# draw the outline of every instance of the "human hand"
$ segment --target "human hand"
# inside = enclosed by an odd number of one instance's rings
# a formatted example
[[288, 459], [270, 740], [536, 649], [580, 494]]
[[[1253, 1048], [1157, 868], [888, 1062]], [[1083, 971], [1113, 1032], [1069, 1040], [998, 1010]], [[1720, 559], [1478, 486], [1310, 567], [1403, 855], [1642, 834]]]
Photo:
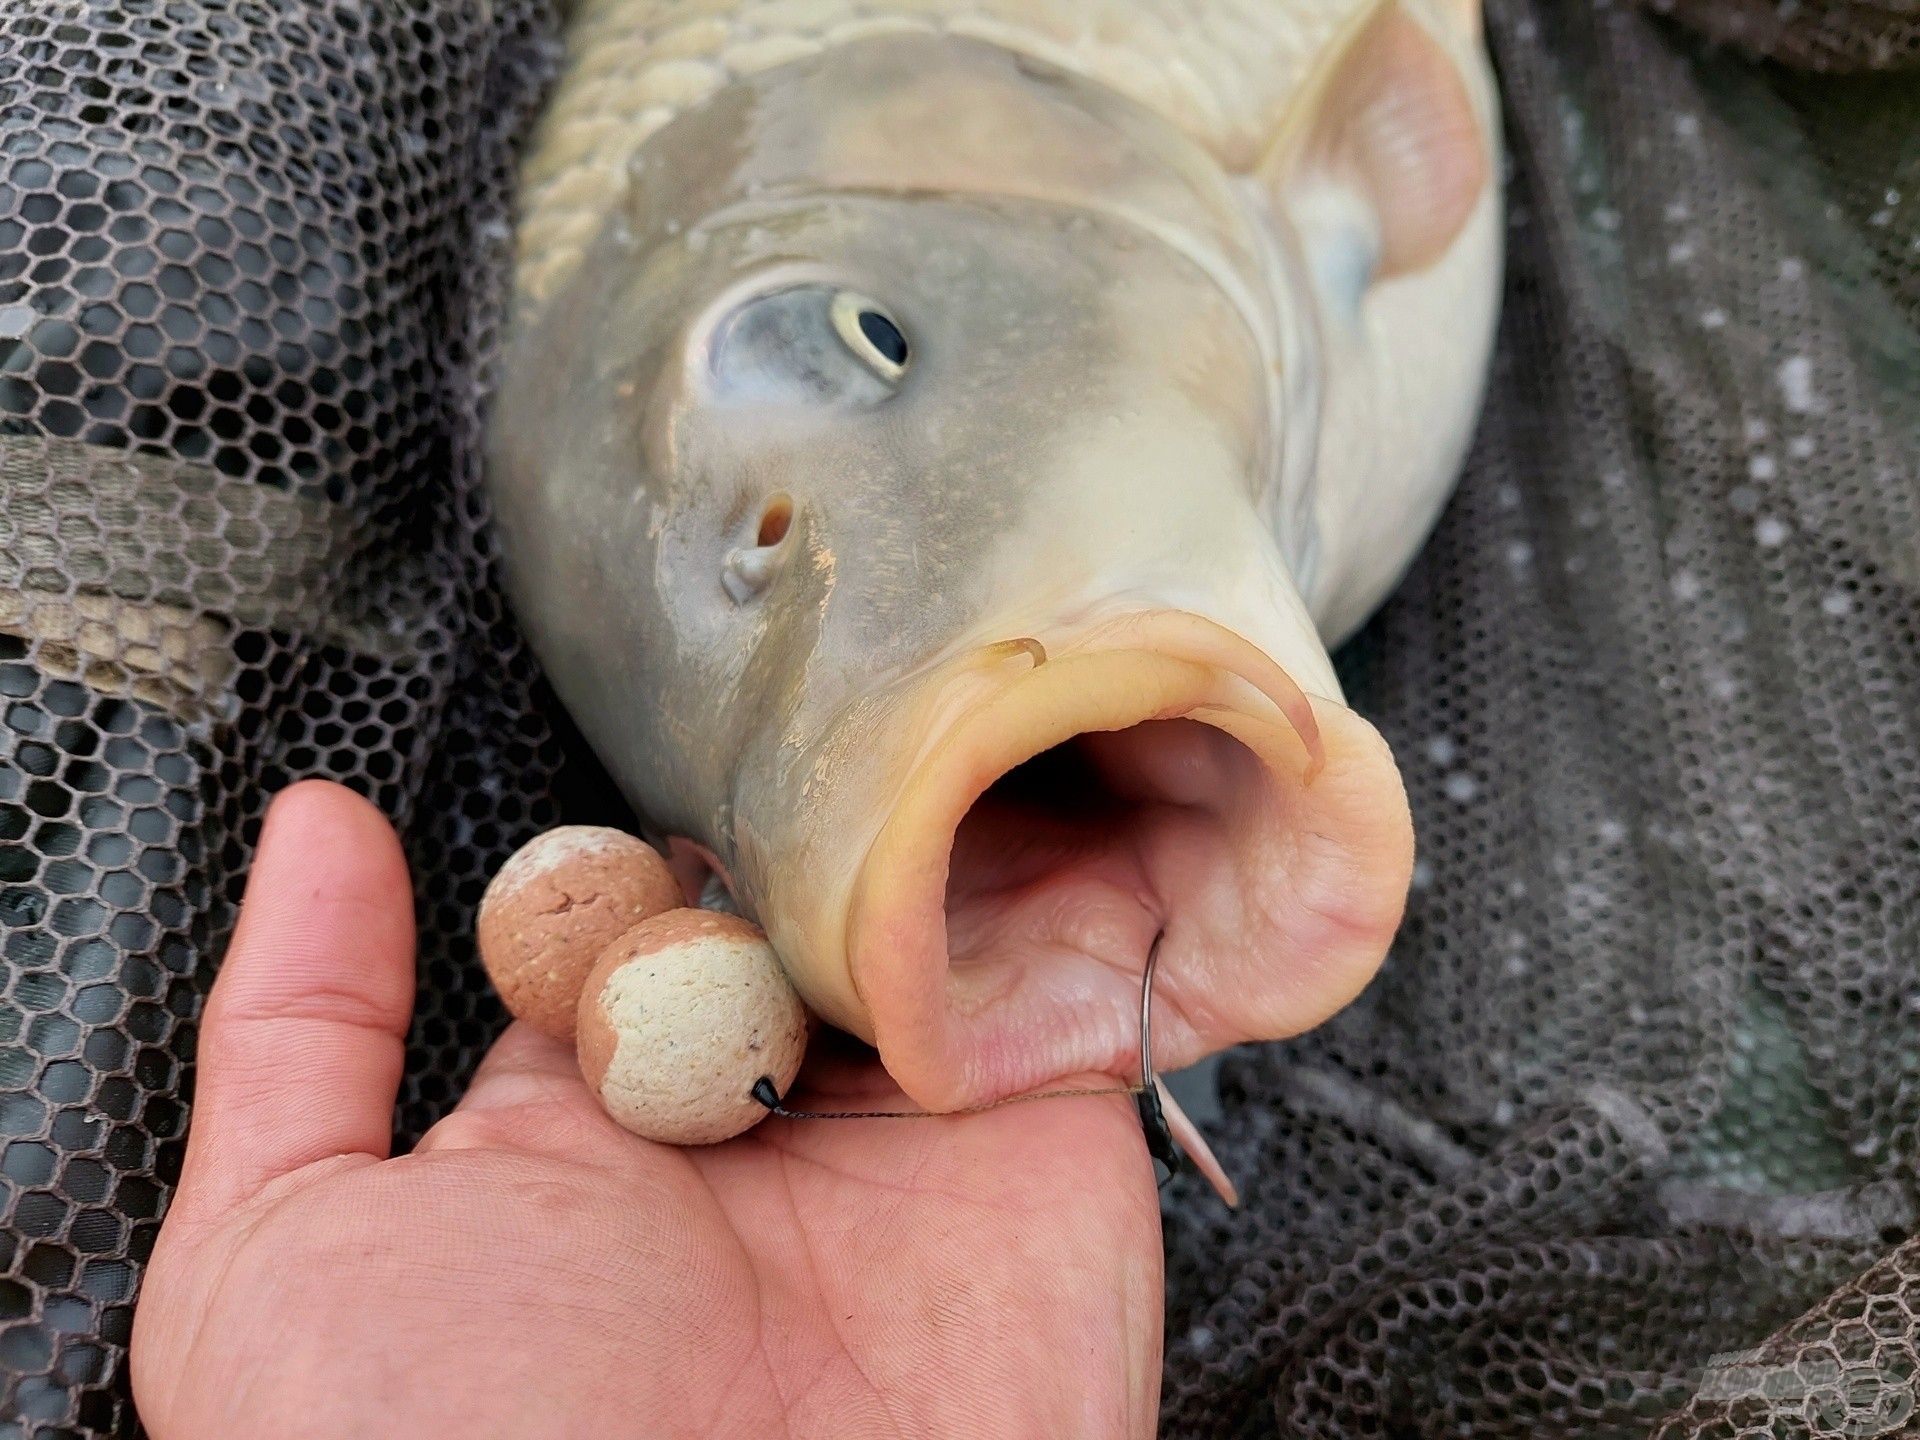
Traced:
[[[135, 1401], [153, 1440], [289, 1440], [293, 1437], [709, 1437], [1146, 1437], [1154, 1432], [1161, 1352], [1162, 1273], [1156, 1192], [1138, 1125], [1126, 1097], [1046, 1100], [975, 1115], [918, 1120], [765, 1122], [735, 1142], [689, 1151], [648, 1143], [614, 1126], [587, 1091], [568, 1048], [517, 1025], [496, 1044], [460, 1105], [408, 1155], [389, 1159], [389, 1130], [413, 991], [413, 906], [404, 861], [391, 828], [369, 804], [334, 784], [306, 782], [279, 796], [267, 817], [237, 933], [205, 1014], [186, 1167], [146, 1277], [131, 1348]], [[811, 1057], [794, 1104], [860, 1109], [904, 1106], [876, 1062], [845, 1050]]]

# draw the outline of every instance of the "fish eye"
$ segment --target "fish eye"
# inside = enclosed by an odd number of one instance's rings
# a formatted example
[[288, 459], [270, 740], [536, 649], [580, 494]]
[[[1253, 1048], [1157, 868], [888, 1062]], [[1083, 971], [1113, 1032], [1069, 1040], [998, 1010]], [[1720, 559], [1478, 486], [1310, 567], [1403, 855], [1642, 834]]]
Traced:
[[830, 286], [800, 282], [729, 298], [702, 323], [689, 354], [704, 371], [705, 394], [722, 403], [807, 407], [842, 406], [854, 409], [880, 405], [896, 392], [909, 361], [910, 344], [900, 323], [872, 298]]
[[901, 378], [910, 357], [908, 342], [900, 324], [875, 301], [851, 291], [842, 291], [835, 295], [831, 307], [831, 317], [836, 331], [847, 348], [879, 377], [890, 382]]

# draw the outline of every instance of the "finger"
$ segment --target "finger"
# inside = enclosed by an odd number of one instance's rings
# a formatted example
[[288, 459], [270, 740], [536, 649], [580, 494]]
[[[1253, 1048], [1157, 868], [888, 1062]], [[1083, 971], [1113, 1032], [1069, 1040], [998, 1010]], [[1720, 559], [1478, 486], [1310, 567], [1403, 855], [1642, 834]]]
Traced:
[[454, 1113], [496, 1109], [538, 1101], [569, 1099], [587, 1094], [573, 1046], [541, 1033], [525, 1023], [514, 1023], [502, 1034], [476, 1071]]
[[310, 780], [280, 793], [269, 810], [247, 884], [237, 929], [206, 1009], [199, 1040], [196, 1091], [186, 1165], [176, 1209], [218, 1209], [244, 1201], [269, 1182], [325, 1157], [352, 1154], [386, 1157], [414, 988], [413, 900], [404, 858], [390, 824], [371, 804], [338, 784]]
[[415, 1146], [414, 1154], [477, 1149], [514, 1151], [612, 1167], [623, 1164], [636, 1138], [619, 1129], [584, 1083], [573, 1047], [517, 1022], [502, 1035], [482, 1063], [457, 1107], [429, 1130]]

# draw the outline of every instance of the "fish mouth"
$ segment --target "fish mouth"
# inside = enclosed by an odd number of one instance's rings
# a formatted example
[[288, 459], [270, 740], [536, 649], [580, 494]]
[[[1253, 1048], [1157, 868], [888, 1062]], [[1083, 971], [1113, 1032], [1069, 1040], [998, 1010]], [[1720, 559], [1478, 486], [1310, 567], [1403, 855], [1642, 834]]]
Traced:
[[885, 1066], [914, 1102], [937, 1111], [988, 1103], [1082, 1074], [1137, 1078], [1141, 976], [1155, 936], [1162, 937], [1154, 1000], [1154, 1064], [1170, 1069], [1240, 1041], [1286, 1037], [1317, 1025], [1354, 997], [1377, 968], [1403, 912], [1412, 863], [1412, 827], [1396, 765], [1378, 732], [1341, 703], [1307, 695], [1262, 650], [1213, 622], [1182, 612], [1152, 612], [1093, 628], [1066, 645], [1020, 641], [992, 683], [944, 720], [920, 752], [851, 885], [845, 952], [852, 989]]

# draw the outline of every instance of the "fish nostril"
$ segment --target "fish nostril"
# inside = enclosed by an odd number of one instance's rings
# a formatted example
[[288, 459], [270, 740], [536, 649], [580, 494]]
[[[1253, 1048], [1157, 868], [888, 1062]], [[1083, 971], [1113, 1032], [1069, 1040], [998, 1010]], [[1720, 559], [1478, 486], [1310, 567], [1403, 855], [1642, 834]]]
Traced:
[[778, 545], [786, 538], [792, 523], [794, 507], [790, 496], [781, 491], [770, 498], [762, 512], [757, 530], [756, 544], [763, 548], [770, 548]]
[[753, 544], [728, 551], [722, 568], [721, 581], [726, 593], [735, 603], [744, 605], [767, 589], [782, 561], [781, 547], [791, 531], [795, 510], [793, 499], [784, 492], [775, 492], [765, 503], [756, 528]]

